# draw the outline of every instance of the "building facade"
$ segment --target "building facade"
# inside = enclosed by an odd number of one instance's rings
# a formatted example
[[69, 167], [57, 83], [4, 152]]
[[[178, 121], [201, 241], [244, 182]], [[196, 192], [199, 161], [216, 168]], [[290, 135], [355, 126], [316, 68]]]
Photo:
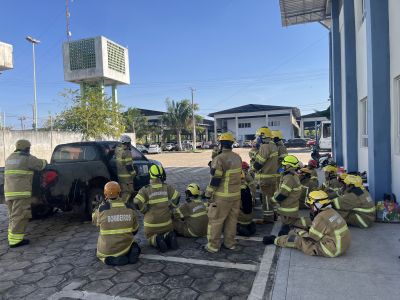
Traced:
[[329, 29], [331, 81], [330, 85], [334, 156], [337, 162], [350, 171], [366, 171], [368, 175], [369, 190], [376, 200], [382, 199], [384, 193], [392, 192], [400, 196], [400, 186], [396, 182], [400, 175], [400, 27], [400, 0], [328, 0], [309, 1], [298, 0], [286, 1], [280, 0], [283, 25], [291, 25], [315, 21], [321, 22]]

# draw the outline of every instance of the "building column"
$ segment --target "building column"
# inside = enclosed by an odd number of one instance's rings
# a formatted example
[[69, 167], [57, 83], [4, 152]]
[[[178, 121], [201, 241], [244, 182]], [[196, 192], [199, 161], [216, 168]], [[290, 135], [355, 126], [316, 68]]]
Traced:
[[208, 134], [209, 136], [208, 128], [207, 126], [205, 129], [205, 142], [208, 142], [209, 138], [209, 137]]
[[368, 175], [369, 189], [372, 196], [375, 200], [383, 199], [383, 194], [392, 191], [391, 138], [390, 83], [389, 22], [388, 0], [365, 0], [366, 16], [366, 28], [367, 38], [366, 42], [367, 52], [367, 73], [368, 95], [367, 103], [368, 107]]
[[300, 138], [304, 138], [304, 122], [302, 118], [300, 121]]
[[235, 136], [237, 142], [238, 139], [238, 132], [239, 128], [238, 121], [238, 117], [236, 114], [235, 119]]
[[268, 119], [269, 117], [267, 112], [266, 117], [266, 124], [265, 124], [268, 128]]
[[357, 83], [356, 48], [355, 21], [354, 1], [343, 1], [344, 25], [344, 35], [345, 55], [344, 59], [345, 73], [344, 83], [345, 87], [346, 123], [346, 157], [347, 166], [348, 171], [358, 171], [358, 106]]
[[214, 142], [217, 142], [217, 118], [214, 117]]
[[331, 13], [332, 17], [331, 34], [332, 58], [331, 71], [331, 82], [332, 88], [331, 113], [332, 126], [334, 126], [334, 130], [332, 132], [332, 147], [334, 158], [338, 165], [343, 165], [343, 136], [342, 119], [341, 74], [341, 45], [340, 36], [339, 13], [340, 13], [339, 0], [332, 0], [332, 9]]

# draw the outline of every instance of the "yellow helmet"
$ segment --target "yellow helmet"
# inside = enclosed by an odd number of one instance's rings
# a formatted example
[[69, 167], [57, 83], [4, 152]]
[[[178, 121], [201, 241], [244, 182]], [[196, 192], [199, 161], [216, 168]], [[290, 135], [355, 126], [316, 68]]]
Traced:
[[341, 175], [339, 176], [341, 180], [343, 180], [344, 181], [348, 175], [347, 173], [341, 173], [343, 174], [339, 174]]
[[279, 130], [273, 130], [272, 133], [273, 137], [276, 138], [283, 139], [283, 136], [281, 131]]
[[115, 181], [111, 181], [107, 183], [106, 184], [104, 187], [104, 193], [105, 197], [110, 199], [114, 199], [118, 197], [121, 191], [120, 185], [116, 182]]
[[325, 192], [321, 190], [316, 191], [310, 192], [306, 201], [306, 204], [310, 206], [316, 204], [314, 203], [318, 203], [322, 205], [326, 205], [331, 203], [331, 201], [328, 197], [328, 194]]
[[256, 133], [257, 136], [264, 136], [269, 138], [273, 138], [273, 135], [271, 129], [267, 127], [262, 127], [258, 129]]
[[285, 156], [281, 164], [285, 166], [288, 165], [292, 167], [297, 168], [299, 167], [299, 161], [296, 156], [292, 155], [288, 155], [286, 156]]
[[225, 132], [220, 135], [218, 140], [221, 141], [226, 141], [235, 142], [235, 139], [232, 133], [228, 132]]
[[354, 185], [356, 187], [363, 187], [362, 177], [355, 175], [347, 175], [345, 179], [344, 178], [344, 183], [347, 185]]
[[158, 178], [164, 181], [166, 176], [163, 167], [159, 166], [155, 164], [154, 164], [150, 167], [149, 174], [151, 179], [155, 179]]
[[31, 147], [31, 143], [27, 140], [23, 139], [17, 141], [15, 147], [16, 145], [16, 150], [25, 150], [23, 149], [29, 148]]
[[187, 192], [190, 192], [192, 196], [195, 196], [196, 197], [200, 195], [200, 188], [198, 184], [194, 183], [190, 183], [186, 188], [186, 189], [185, 193], [188, 194]]
[[328, 165], [323, 168], [324, 172], [331, 173], [337, 173], [337, 169], [338, 170], [336, 166], [330, 165]]

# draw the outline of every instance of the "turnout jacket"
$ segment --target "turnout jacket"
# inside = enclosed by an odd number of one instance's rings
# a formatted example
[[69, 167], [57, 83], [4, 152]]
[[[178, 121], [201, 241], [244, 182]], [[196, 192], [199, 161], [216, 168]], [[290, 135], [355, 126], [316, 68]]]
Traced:
[[130, 249], [132, 244], [134, 241], [134, 235], [138, 230], [139, 226], [137, 220], [136, 214], [133, 207], [128, 204], [125, 204], [122, 199], [118, 198], [115, 200], [109, 200], [100, 206], [92, 215], [92, 223], [101, 228], [100, 229], [97, 246], [97, 256], [100, 258], [104, 258], [110, 256], [118, 257], [127, 254]]
[[20, 151], [15, 151], [7, 158], [5, 163], [4, 180], [4, 192], [6, 201], [15, 199], [30, 198], [32, 195], [32, 183], [33, 179], [34, 171], [40, 171], [44, 169], [47, 163], [45, 159], [39, 159], [32, 155], [28, 153]]
[[259, 150], [255, 157], [255, 161], [253, 167], [256, 171], [256, 178], [261, 179], [274, 178], [279, 177], [278, 170], [279, 166], [278, 153], [278, 148], [274, 142], [271, 141], [261, 145]]
[[115, 156], [117, 169], [118, 177], [119, 182], [128, 183], [133, 183], [134, 177], [136, 175], [135, 171], [133, 167], [133, 160], [131, 151], [122, 144], [120, 144], [116, 147], [115, 152]]
[[220, 198], [227, 200], [240, 200], [241, 171], [242, 161], [240, 156], [232, 151], [232, 149], [223, 149], [221, 154], [220, 154], [214, 158], [211, 164], [211, 179], [209, 184], [206, 189], [206, 196], [210, 197], [212, 196]]
[[205, 236], [207, 233], [208, 218], [206, 205], [198, 198], [196, 198], [191, 201], [183, 204], [175, 210], [174, 215], [174, 219], [182, 219], [187, 226], [189, 232], [193, 237], [200, 236]]
[[158, 179], [151, 179], [151, 184], [141, 188], [133, 201], [140, 211], [140, 212], [144, 214], [144, 225], [145, 233], [153, 230], [162, 229], [172, 229], [172, 224], [171, 213], [172, 209], [177, 207], [180, 199], [180, 193], [171, 186]]
[[286, 146], [284, 146], [284, 144], [282, 140], [281, 140], [276, 143], [278, 150], [278, 156], [280, 160], [283, 160], [285, 156], [289, 155], [288, 154]]
[[326, 178], [325, 181], [322, 185], [322, 189], [326, 192], [331, 195], [332, 194], [340, 195], [341, 191], [344, 186], [337, 178], [333, 178], [328, 180]]
[[315, 169], [309, 169], [309, 173], [307, 172], [302, 172], [299, 177], [300, 179], [300, 183], [304, 186], [309, 188], [309, 192], [313, 191], [318, 189], [319, 186], [318, 177], [317, 173]]
[[329, 257], [335, 257], [341, 255], [349, 248], [351, 241], [351, 237], [350, 232], [345, 221], [339, 213], [332, 208], [326, 208], [318, 213], [314, 219], [311, 226], [308, 231], [302, 230], [297, 231], [302, 238], [309, 238], [319, 243], [324, 253]]
[[278, 190], [275, 194], [273, 200], [275, 202], [277, 202], [281, 205], [277, 208], [279, 214], [289, 217], [297, 217], [299, 208], [299, 200], [301, 196], [302, 192], [302, 187], [298, 176], [294, 170], [290, 170], [282, 173], [281, 179]]
[[375, 203], [366, 189], [354, 187], [346, 189], [343, 195], [333, 199], [333, 204], [335, 209], [340, 213], [343, 218], [347, 221], [350, 215], [354, 215], [360, 224], [364, 227], [370, 227], [375, 220]]

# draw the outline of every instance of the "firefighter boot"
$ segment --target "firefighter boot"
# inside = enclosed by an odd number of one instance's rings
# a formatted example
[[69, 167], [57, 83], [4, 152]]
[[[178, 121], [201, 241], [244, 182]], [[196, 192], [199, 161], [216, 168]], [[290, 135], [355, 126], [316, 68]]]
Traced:
[[157, 247], [160, 251], [161, 252], [163, 253], [167, 251], [168, 249], [168, 247], [163, 235], [161, 234], [159, 235], [157, 235], [155, 239]]
[[133, 243], [133, 245], [132, 245], [128, 256], [129, 262], [130, 264], [134, 264], [138, 261], [140, 253], [141, 253], [141, 249], [137, 243]]
[[14, 248], [26, 245], [27, 245], [31, 242], [27, 239], [23, 239], [22, 241], [18, 243], [13, 245], [9, 245], [10, 248]]
[[265, 236], [263, 239], [263, 244], [268, 245], [274, 244], [274, 242], [276, 238], [276, 236], [272, 235], [268, 236]]
[[125, 254], [124, 256], [116, 257], [112, 256], [108, 257], [105, 258], [104, 263], [107, 265], [116, 266], [120, 266], [128, 264], [129, 261], [127, 256]]
[[280, 230], [278, 234], [278, 236], [286, 235], [288, 234], [290, 230], [290, 226], [286, 224], [282, 225]]
[[166, 243], [169, 249], [176, 250], [179, 248], [178, 245], [177, 239], [176, 235], [174, 231], [170, 231], [165, 237]]

